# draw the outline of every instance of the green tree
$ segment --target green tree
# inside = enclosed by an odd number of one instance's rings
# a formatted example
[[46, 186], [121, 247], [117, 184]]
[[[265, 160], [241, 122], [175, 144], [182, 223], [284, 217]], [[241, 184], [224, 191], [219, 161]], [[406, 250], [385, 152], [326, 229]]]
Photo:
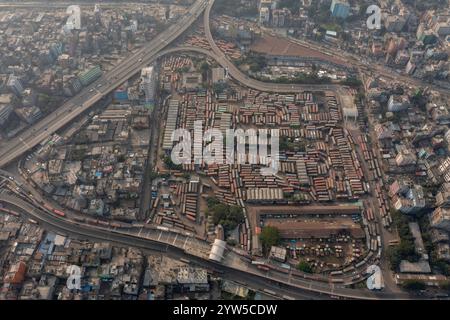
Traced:
[[444, 290], [445, 291], [450, 292], [450, 280], [449, 282], [448, 280], [444, 282], [439, 285], [440, 289]]
[[406, 280], [403, 284], [402, 286], [407, 290], [414, 291], [424, 290], [426, 287], [425, 283], [421, 282], [423, 281], [415, 280]]
[[222, 225], [226, 233], [230, 232], [237, 227], [237, 225], [243, 222], [245, 218], [243, 213], [242, 208], [235, 206], [231, 206], [220, 203], [213, 204], [212, 201], [207, 205], [212, 204], [208, 210], [208, 214], [212, 214], [213, 222], [214, 224], [218, 225], [218, 224]]
[[262, 229], [260, 236], [261, 243], [262, 241], [263, 249], [267, 252], [273, 246], [278, 245], [281, 239], [280, 233], [278, 229], [276, 227], [268, 226], [267, 226]]
[[313, 270], [310, 264], [307, 262], [303, 260], [302, 261], [301, 260], [297, 266], [297, 269], [303, 272], [308, 273], [313, 273]]
[[209, 69], [209, 64], [207, 62], [203, 62], [200, 66], [200, 70], [202, 73], [206, 73]]
[[340, 82], [343, 85], [354, 87], [361, 87], [362, 85], [362, 81], [358, 79], [351, 77], [347, 78], [347, 79]]
[[207, 199], [207, 204], [208, 208], [211, 208], [220, 203], [218, 199], [214, 197], [211, 197]]
[[173, 162], [170, 156], [164, 156], [163, 160], [165, 165], [168, 169], [175, 170], [180, 170], [182, 169], [182, 165], [178, 165], [174, 163]]

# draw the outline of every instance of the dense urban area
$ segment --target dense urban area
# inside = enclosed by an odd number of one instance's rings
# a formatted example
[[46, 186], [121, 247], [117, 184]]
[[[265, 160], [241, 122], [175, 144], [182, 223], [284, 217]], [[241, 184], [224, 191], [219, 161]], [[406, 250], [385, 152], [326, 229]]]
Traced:
[[378, 299], [448, 299], [450, 292], [450, 12], [449, 0], [207, 0], [87, 1], [57, 2], [0, 1], [0, 300], [231, 300]]

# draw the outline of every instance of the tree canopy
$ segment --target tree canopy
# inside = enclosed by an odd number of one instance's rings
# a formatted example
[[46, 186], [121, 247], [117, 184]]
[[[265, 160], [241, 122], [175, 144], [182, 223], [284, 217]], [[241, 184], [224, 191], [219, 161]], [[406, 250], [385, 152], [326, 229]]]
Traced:
[[230, 232], [237, 227], [237, 225], [243, 222], [245, 218], [242, 210], [240, 207], [227, 205], [220, 203], [216, 200], [212, 200], [215, 198], [210, 198], [212, 199], [208, 199], [208, 211], [212, 216], [214, 225], [218, 225], [218, 224], [222, 225], [226, 233]]
[[275, 227], [269, 226], [267, 226], [262, 229], [260, 236], [261, 243], [262, 241], [263, 248], [266, 252], [268, 250], [273, 246], [278, 245], [281, 239], [280, 233], [278, 229]]
[[425, 283], [421, 282], [423, 281], [413, 280], [406, 280], [403, 284], [402, 286], [407, 290], [415, 291], [424, 290], [426, 287]]
[[313, 273], [313, 270], [310, 264], [307, 262], [303, 260], [302, 261], [301, 260], [297, 266], [297, 269], [303, 272], [308, 273]]

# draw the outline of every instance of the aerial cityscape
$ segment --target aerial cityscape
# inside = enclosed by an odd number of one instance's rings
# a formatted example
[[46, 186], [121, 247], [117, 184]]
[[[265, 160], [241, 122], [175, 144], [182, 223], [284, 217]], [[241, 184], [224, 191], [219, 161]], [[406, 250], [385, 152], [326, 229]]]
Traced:
[[450, 296], [450, 6], [449, 0], [150, 0], [0, 1], [0, 300], [178, 300], [217, 301], [350, 300], [447, 300]]

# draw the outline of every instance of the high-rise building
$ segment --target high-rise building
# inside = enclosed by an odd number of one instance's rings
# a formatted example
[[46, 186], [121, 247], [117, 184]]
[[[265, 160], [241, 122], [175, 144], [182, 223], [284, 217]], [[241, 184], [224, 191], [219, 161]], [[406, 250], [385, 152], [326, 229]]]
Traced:
[[14, 110], [18, 117], [29, 124], [35, 123], [38, 120], [42, 117], [42, 113], [40, 109], [39, 108], [35, 106], [30, 106], [32, 107], [27, 107], [16, 109]]
[[79, 78], [73, 75], [68, 75], [63, 77], [63, 87], [64, 93], [68, 96], [72, 96], [76, 94], [81, 91], [82, 87], [81, 80], [80, 82]]
[[406, 66], [410, 59], [410, 54], [405, 50], [400, 50], [402, 51], [398, 51], [395, 59], [395, 63], [398, 65], [402, 66]]
[[154, 106], [155, 101], [156, 81], [156, 74], [155, 70], [153, 66], [149, 66], [151, 67], [143, 68], [141, 71], [141, 79], [140, 88], [145, 94], [145, 104], [150, 106]]
[[436, 195], [436, 205], [440, 207], [443, 207], [450, 208], [450, 184], [448, 183], [444, 183], [440, 190]]
[[388, 32], [401, 32], [404, 27], [406, 23], [406, 21], [405, 17], [401, 16], [394, 15], [390, 15], [385, 18], [385, 27]]
[[260, 11], [259, 20], [260, 24], [266, 25], [267, 24], [270, 22], [270, 9], [266, 7], [264, 7], [260, 9]]
[[65, 25], [68, 30], [80, 30], [81, 28], [81, 18], [80, 7], [75, 5], [67, 7], [67, 13], [71, 15], [69, 17], [67, 20], [66, 25]]
[[8, 284], [12, 284], [16, 285], [20, 284], [24, 281], [26, 272], [26, 264], [22, 261], [20, 261], [16, 263], [11, 265], [4, 278], [3, 281]]
[[[259, 4], [259, 8], [257, 9], [261, 10], [261, 8], [269, 8], [267, 9], [273, 8], [274, 4], [274, 1], [270, 0], [260, 0]], [[275, 3], [276, 5], [276, 2]]]
[[388, 104], [388, 111], [391, 112], [399, 112], [405, 110], [409, 107], [409, 100], [407, 96], [401, 95], [391, 95]]
[[3, 126], [8, 119], [13, 110], [12, 106], [9, 104], [0, 104], [0, 126]]
[[416, 163], [417, 159], [414, 153], [413, 153], [407, 149], [400, 150], [402, 151], [398, 153], [395, 159], [397, 166], [401, 167], [404, 166], [414, 165]]
[[18, 96], [19, 96], [23, 93], [24, 89], [22, 84], [19, 78], [18, 79], [15, 75], [11, 74], [9, 78], [7, 83], [7, 87], [15, 94]]
[[345, 0], [333, 0], [330, 9], [333, 17], [342, 18], [344, 19], [348, 17], [350, 13], [350, 7], [349, 3]]
[[63, 53], [63, 45], [61, 42], [57, 42], [52, 44], [49, 49], [49, 52], [55, 60], [56, 59]]

